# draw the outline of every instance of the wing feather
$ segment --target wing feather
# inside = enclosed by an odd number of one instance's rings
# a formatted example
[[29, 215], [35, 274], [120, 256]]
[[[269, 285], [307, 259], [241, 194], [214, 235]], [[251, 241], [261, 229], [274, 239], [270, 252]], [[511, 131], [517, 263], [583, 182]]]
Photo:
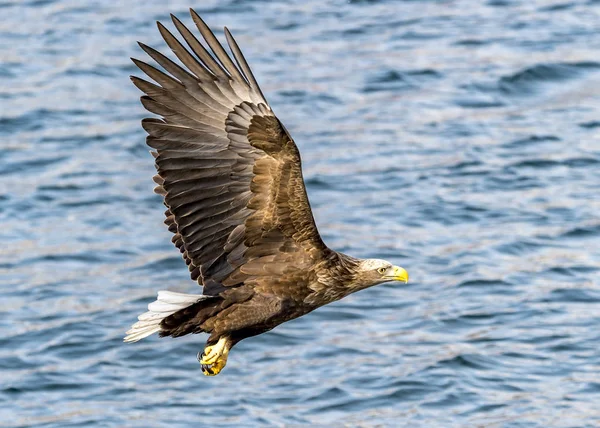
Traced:
[[[200, 64], [198, 62], [173, 35], [170, 31], [159, 22], [157, 24], [160, 32], [167, 44], [180, 61], [194, 74], [201, 80], [211, 80], [214, 76]], [[176, 26], [180, 22], [171, 14], [174, 23]]]
[[251, 88], [255, 93], [259, 94], [262, 100], [264, 101], [264, 96], [255, 78], [240, 49], [235, 40], [226, 26], [225, 29], [225, 33], [228, 45], [232, 51], [235, 60], [238, 65], [242, 71]]
[[[190, 48], [201, 61], [208, 71], [218, 78], [228, 80], [229, 77], [222, 67], [217, 63], [204, 47], [185, 25], [183, 25], [179, 19], [172, 15], [172, 19], [174, 24]], [[191, 9], [190, 11], [191, 15], [196, 14]]]
[[235, 82], [245, 81], [245, 80], [233, 63], [223, 48], [210, 29], [196, 12], [192, 9], [190, 9], [191, 16], [202, 36], [229, 75], [233, 80]]

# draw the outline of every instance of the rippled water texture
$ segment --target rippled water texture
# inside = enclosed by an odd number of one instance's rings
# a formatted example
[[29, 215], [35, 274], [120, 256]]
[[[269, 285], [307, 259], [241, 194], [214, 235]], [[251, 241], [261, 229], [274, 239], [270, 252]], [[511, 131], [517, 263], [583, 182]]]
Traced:
[[[140, 2], [0, 1], [0, 237], [2, 243], [0, 265], [0, 426], [36, 427], [297, 426], [302, 425], [440, 427], [597, 427], [600, 419], [600, 1], [290, 1], [146, 1]], [[196, 357], [206, 338], [149, 339], [133, 345], [121, 343], [125, 331], [160, 289], [198, 292], [165, 228], [160, 198], [152, 193], [153, 164], [139, 120], [145, 115], [128, 75], [138, 73], [128, 57], [145, 57], [135, 43], [138, 39], [167, 52], [153, 21], [168, 22], [171, 11], [190, 23], [187, 7], [194, 6], [216, 30], [227, 25], [237, 37], [271, 105], [294, 136], [303, 156], [308, 191], [320, 231], [330, 247], [361, 257], [382, 257], [409, 269], [410, 285], [388, 284], [367, 290], [236, 346], [223, 373], [214, 379], [202, 377]]]

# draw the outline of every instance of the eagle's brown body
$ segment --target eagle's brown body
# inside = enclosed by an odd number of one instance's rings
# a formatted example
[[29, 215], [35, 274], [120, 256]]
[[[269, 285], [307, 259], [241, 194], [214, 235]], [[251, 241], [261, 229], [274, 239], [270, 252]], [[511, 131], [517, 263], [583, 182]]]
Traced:
[[[351, 275], [350, 271], [340, 265], [339, 258], [345, 256], [332, 251], [329, 258], [321, 263], [321, 272], [315, 269], [290, 271], [275, 280], [271, 278], [258, 278], [249, 286], [226, 288], [213, 298], [202, 300], [187, 308], [183, 309], [164, 319], [161, 325], [161, 336], [180, 336], [192, 333], [209, 332], [211, 336], [208, 342], [212, 344], [225, 334], [231, 334], [233, 344], [245, 338], [266, 332], [280, 324], [306, 314], [323, 305], [339, 299], [348, 294], [348, 288], [339, 281], [320, 282], [319, 275], [323, 278], [341, 278], [346, 276], [340, 272], [346, 270], [346, 274]], [[342, 275], [332, 275], [333, 270]], [[353, 264], [352, 259], [343, 262]]]
[[289, 134], [271, 110], [241, 52], [226, 28], [225, 33], [236, 65], [200, 17], [192, 11], [192, 17], [213, 56], [178, 19], [173, 16], [173, 23], [188, 46], [189, 51], [159, 22], [159, 31], [183, 67], [148, 46], [140, 45], [167, 73], [134, 58], [135, 64], [159, 85], [132, 76], [133, 83], [146, 94], [140, 99], [147, 110], [162, 117], [145, 119], [141, 123], [148, 134], [147, 143], [152, 148], [157, 170], [155, 192], [164, 196], [166, 224], [174, 234], [173, 243], [180, 249], [194, 279], [203, 287], [203, 296], [195, 296], [159, 291], [159, 298], [129, 331], [125, 341], [136, 341], [155, 332], [163, 336], [180, 336], [191, 333], [205, 332], [210, 334], [201, 363], [206, 374], [217, 374], [224, 365], [230, 348], [244, 338], [265, 332], [284, 322], [298, 317], [360, 289], [396, 278], [388, 270], [393, 267], [383, 260], [362, 266], [363, 261], [330, 250], [323, 242], [315, 225], [303, 181], [299, 151]]

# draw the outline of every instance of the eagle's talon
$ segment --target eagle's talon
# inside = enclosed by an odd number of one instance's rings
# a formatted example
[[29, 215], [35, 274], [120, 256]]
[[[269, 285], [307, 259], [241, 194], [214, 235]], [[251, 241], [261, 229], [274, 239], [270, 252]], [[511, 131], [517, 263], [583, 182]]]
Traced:
[[230, 346], [227, 337], [221, 337], [215, 345], [206, 346], [202, 354], [198, 353], [198, 358], [203, 374], [207, 376], [214, 376], [220, 373], [221, 370], [225, 367]]
[[214, 346], [207, 346], [204, 350], [201, 355], [200, 363], [203, 364], [210, 365], [214, 363], [220, 355], [221, 350], [217, 348], [216, 350]]

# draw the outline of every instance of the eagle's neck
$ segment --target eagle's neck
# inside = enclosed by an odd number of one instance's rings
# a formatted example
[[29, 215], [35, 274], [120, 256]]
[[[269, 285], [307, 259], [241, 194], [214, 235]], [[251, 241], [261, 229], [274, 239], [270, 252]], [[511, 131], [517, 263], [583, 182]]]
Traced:
[[337, 271], [341, 279], [348, 280], [352, 278], [355, 274], [360, 265], [363, 260], [338, 252], [337, 253], [337, 262], [333, 268], [333, 269]]
[[356, 272], [362, 260], [347, 255], [339, 252], [332, 251], [317, 271], [316, 281], [309, 285], [313, 292], [309, 299], [315, 302], [319, 302], [319, 306], [338, 300], [364, 287], [354, 287], [356, 276]]

